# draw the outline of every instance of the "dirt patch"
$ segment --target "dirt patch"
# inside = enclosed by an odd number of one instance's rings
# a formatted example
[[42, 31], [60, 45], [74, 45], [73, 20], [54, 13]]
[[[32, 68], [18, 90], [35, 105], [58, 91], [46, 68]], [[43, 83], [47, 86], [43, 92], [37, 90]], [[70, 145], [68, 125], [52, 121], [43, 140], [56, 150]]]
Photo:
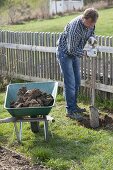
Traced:
[[47, 170], [47, 169], [38, 165], [32, 166], [31, 166], [29, 161], [27, 159], [20, 155], [14, 152], [0, 146], [0, 170]]
[[53, 96], [50, 94], [45, 93], [47, 92], [42, 92], [41, 90], [37, 89], [27, 90], [26, 87], [22, 87], [22, 89], [21, 87], [17, 93], [18, 98], [17, 101], [12, 101], [10, 105], [12, 109], [13, 108], [28, 107], [36, 107], [47, 106], [51, 106], [53, 104], [54, 100]]
[[[99, 118], [99, 127], [97, 128], [104, 128], [109, 130], [113, 130], [113, 116], [111, 115], [106, 115], [104, 116], [100, 115]], [[89, 128], [91, 128], [90, 124], [90, 120], [88, 115], [85, 115], [84, 118], [80, 123], [82, 126]]]

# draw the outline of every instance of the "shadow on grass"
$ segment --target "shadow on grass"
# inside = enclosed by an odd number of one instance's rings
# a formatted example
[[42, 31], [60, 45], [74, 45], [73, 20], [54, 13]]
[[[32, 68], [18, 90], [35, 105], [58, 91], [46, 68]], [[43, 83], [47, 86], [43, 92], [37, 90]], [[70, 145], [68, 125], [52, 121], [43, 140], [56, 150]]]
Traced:
[[[102, 140], [104, 141], [104, 135], [97, 133], [102, 130], [98, 128], [98, 131], [93, 130], [83, 127], [72, 121], [70, 126], [70, 120], [68, 126], [68, 127], [63, 126], [59, 128], [58, 124], [57, 122], [52, 131], [52, 136], [50, 132], [51, 130], [50, 128], [49, 131], [49, 141], [47, 142], [44, 141], [43, 124], [41, 124], [40, 132], [37, 134], [33, 134], [30, 129], [30, 127], [27, 123], [25, 127], [24, 125], [22, 143], [21, 145], [17, 144], [13, 141], [12, 147], [17, 148], [18, 151], [29, 155], [34, 163], [43, 164], [44, 164], [49, 167], [51, 167], [55, 170], [68, 170], [73, 167], [73, 169], [79, 168], [80, 169], [84, 168], [84, 164], [83, 162], [87, 160], [90, 157], [94, 156], [98, 157], [98, 154], [101, 154], [102, 150], [99, 151], [99, 148], [94, 146], [97, 144], [98, 146], [98, 143], [103, 145]], [[9, 142], [7, 136], [5, 136], [1, 131], [0, 134], [0, 143], [7, 143]], [[108, 135], [113, 136], [112, 132], [108, 132]], [[57, 124], [56, 130], [54, 129]]]
[[94, 133], [94, 135], [87, 134], [86, 136], [82, 136], [83, 134], [80, 135], [76, 137], [76, 135], [75, 134], [73, 138], [73, 133], [70, 132], [69, 131], [67, 135], [69, 136], [70, 134], [70, 137], [68, 138], [63, 135], [64, 137], [61, 136], [56, 134], [53, 134], [53, 137], [49, 134], [50, 135], [48, 143], [43, 140], [43, 130], [41, 129], [40, 133], [35, 135], [34, 139], [29, 141], [29, 145], [27, 142], [28, 141], [23, 141], [23, 147], [25, 147], [27, 152], [30, 152], [30, 155], [33, 161], [38, 163], [41, 162], [47, 166], [51, 167], [56, 170], [58, 169], [62, 170], [71, 169], [69, 168], [79, 166], [77, 167], [82, 168], [82, 162], [90, 156], [98, 154], [98, 150], [92, 150], [91, 148], [94, 143], [95, 140], [99, 140], [100, 137], [97, 134], [97, 138]]

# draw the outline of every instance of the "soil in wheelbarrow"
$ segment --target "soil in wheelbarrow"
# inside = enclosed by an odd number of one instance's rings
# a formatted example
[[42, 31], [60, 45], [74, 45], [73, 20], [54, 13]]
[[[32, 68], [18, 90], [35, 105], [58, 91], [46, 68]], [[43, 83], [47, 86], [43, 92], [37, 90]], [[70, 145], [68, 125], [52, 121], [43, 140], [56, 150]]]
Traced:
[[28, 91], [26, 87], [22, 87], [22, 89], [21, 87], [17, 93], [17, 97], [18, 95], [17, 101], [11, 101], [10, 105], [12, 109], [13, 108], [28, 107], [36, 107], [49, 106], [53, 105], [54, 99], [52, 95], [42, 91], [38, 89], [33, 89], [29, 90]]
[[7, 149], [0, 146], [0, 170], [47, 170], [47, 169], [39, 165], [36, 165], [32, 166], [29, 161], [30, 160], [28, 160], [22, 156], [18, 154]]
[[[113, 115], [111, 114], [107, 114], [109, 115], [100, 115], [99, 118], [99, 127], [96, 129], [100, 128], [103, 128], [109, 130], [113, 130]], [[90, 120], [88, 115], [85, 115], [84, 118], [80, 123], [81, 125], [87, 128], [91, 128], [90, 124]]]

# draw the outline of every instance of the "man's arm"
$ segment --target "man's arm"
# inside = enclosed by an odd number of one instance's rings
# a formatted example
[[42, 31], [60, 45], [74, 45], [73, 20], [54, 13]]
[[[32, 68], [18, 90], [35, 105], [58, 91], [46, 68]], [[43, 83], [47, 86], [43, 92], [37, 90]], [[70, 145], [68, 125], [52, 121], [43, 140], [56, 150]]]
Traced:
[[95, 25], [93, 29], [93, 30], [88, 40], [88, 43], [93, 46], [97, 44], [97, 41], [95, 35]]
[[79, 48], [79, 44], [81, 40], [82, 36], [82, 34], [78, 21], [76, 24], [72, 24], [68, 34], [67, 42], [69, 55], [70, 54], [74, 56], [77, 56], [82, 57], [84, 53], [83, 49], [81, 49]]
[[94, 26], [91, 36], [93, 36], [95, 39], [95, 26]]

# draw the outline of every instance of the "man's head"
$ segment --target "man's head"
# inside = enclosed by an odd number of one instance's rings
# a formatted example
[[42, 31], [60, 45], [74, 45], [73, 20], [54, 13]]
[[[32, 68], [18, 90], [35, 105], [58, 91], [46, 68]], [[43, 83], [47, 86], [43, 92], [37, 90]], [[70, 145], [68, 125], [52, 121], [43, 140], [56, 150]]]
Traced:
[[98, 11], [96, 9], [92, 8], [89, 8], [85, 10], [83, 14], [83, 21], [84, 25], [88, 28], [94, 27], [96, 23], [99, 16]]

